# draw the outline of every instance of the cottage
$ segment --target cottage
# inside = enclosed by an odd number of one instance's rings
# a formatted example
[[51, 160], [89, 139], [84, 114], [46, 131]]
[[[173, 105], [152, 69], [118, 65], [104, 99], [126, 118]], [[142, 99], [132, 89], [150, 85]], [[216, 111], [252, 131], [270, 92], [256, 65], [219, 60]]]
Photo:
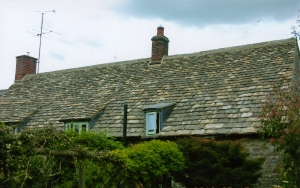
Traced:
[[259, 116], [262, 104], [266, 99], [266, 95], [272, 88], [272, 84], [282, 75], [290, 76], [294, 79], [299, 79], [296, 73], [299, 69], [299, 52], [297, 42], [294, 38], [220, 49], [188, 54], [168, 56], [169, 39], [164, 35], [164, 27], [158, 27], [156, 36], [152, 37], [152, 57], [129, 61], [97, 65], [72, 69], [35, 74], [36, 58], [25, 55], [17, 56], [15, 83], [8, 89], [0, 92], [0, 120], [8, 125], [16, 125], [18, 132], [22, 129], [37, 128], [53, 125], [59, 130], [73, 129], [79, 131], [107, 131], [108, 136], [123, 137], [123, 105], [128, 104], [127, 127], [127, 137], [133, 139], [162, 138], [171, 138], [190, 135], [194, 136], [222, 138], [227, 139], [244, 137], [249, 138], [245, 143], [251, 153], [251, 157], [267, 156], [263, 171], [264, 175], [261, 180], [259, 185], [270, 185], [278, 183], [278, 176], [274, 170], [279, 159], [273, 152], [272, 146], [268, 145], [265, 150], [261, 150], [262, 141], [256, 136], [259, 125]]

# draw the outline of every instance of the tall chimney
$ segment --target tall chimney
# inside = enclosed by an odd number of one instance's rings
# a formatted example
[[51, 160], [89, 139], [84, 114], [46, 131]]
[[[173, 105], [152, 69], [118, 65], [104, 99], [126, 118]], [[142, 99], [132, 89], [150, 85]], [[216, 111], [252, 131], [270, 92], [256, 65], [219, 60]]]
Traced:
[[151, 62], [160, 62], [162, 59], [164, 55], [168, 55], [168, 46], [169, 40], [168, 38], [164, 36], [164, 27], [163, 27], [160, 25], [157, 29], [157, 35], [153, 37], [152, 38], [152, 53]]
[[15, 80], [22, 80], [25, 75], [28, 74], [36, 74], [36, 64], [37, 58], [34, 58], [27, 55], [23, 55], [21, 56], [17, 56], [16, 59], [16, 67]]

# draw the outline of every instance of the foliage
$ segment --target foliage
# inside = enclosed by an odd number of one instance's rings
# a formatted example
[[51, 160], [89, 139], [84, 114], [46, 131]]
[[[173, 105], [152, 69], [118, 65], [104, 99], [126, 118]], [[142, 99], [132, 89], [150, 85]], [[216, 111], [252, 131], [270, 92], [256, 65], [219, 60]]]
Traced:
[[79, 174], [78, 170], [79, 165], [85, 165], [86, 187], [134, 187], [138, 185], [145, 187], [156, 185], [165, 178], [170, 176], [171, 172], [181, 170], [184, 165], [184, 160], [182, 154], [178, 149], [176, 144], [171, 142], [164, 142], [155, 140], [131, 146], [125, 149], [121, 143], [107, 137], [105, 133], [93, 132], [83, 132], [79, 134], [73, 131], [69, 131], [57, 132], [53, 127], [31, 130], [33, 129], [25, 130], [15, 135], [10, 127], [0, 124], [0, 151], [0, 185], [6, 187], [52, 187], [61, 188], [74, 187], [78, 181]]
[[87, 160], [89, 161], [86, 161], [86, 187], [92, 187], [94, 188], [103, 187], [103, 185], [108, 185], [105, 187], [109, 187], [108, 183], [107, 183], [110, 178], [114, 179], [115, 177], [113, 176], [114, 174], [118, 169], [114, 167], [114, 164], [110, 162], [103, 161], [102, 163], [95, 163], [91, 161]]
[[175, 180], [181, 183], [187, 187], [248, 187], [256, 182], [261, 175], [259, 171], [264, 160], [263, 158], [255, 159], [247, 159], [248, 153], [245, 151], [240, 142], [236, 141], [215, 141], [211, 139], [207, 139], [192, 137], [188, 138], [180, 139], [177, 143], [180, 149], [183, 153], [186, 160], [186, 167], [181, 173], [174, 173]]
[[120, 149], [124, 149], [124, 147], [121, 142], [116, 141], [111, 137], [107, 137], [105, 132], [83, 132], [79, 134], [77, 132], [73, 131], [66, 131], [61, 133], [61, 135], [64, 135], [72, 144], [68, 147], [73, 148], [75, 143], [76, 148], [81, 147], [79, 148], [84, 148], [89, 151], [96, 151], [109, 150]]
[[0, 184], [3, 185], [13, 187], [51, 187], [55, 185], [63, 184], [68, 181], [72, 182], [77, 179], [76, 171], [77, 159], [86, 158], [94, 162], [105, 160], [107, 154], [104, 152], [118, 148], [120, 149], [124, 148], [121, 143], [107, 137], [104, 133], [88, 132], [80, 134], [73, 132], [58, 132], [52, 127], [34, 130], [24, 130], [18, 134], [14, 134], [10, 128], [2, 123], [0, 126], [0, 146], [2, 146], [0, 150]]
[[299, 89], [295, 83], [291, 84], [289, 79], [283, 77], [275, 84], [266, 101], [262, 108], [261, 119], [261, 127], [260, 132], [263, 137], [269, 137], [271, 142], [275, 147], [275, 151], [279, 153], [283, 156], [283, 164], [282, 175], [283, 183], [288, 184], [287, 187], [293, 187], [293, 183], [300, 187], [300, 119], [299, 117], [300, 113], [300, 96]]
[[[297, 17], [296, 21], [297, 25], [297, 27], [296, 26], [292, 26], [291, 30], [292, 29], [291, 35], [292, 33], [296, 39], [297, 38], [300, 39], [300, 33], [298, 29], [296, 28], [298, 27], [300, 27], [300, 14], [298, 14]], [[300, 10], [297, 11], [300, 13]]]
[[184, 167], [184, 159], [182, 154], [179, 150], [177, 146], [174, 142], [166, 141], [153, 140], [151, 141], [133, 145], [123, 150], [118, 150], [112, 151], [110, 155], [120, 162], [119, 165], [121, 165], [123, 170], [119, 172], [122, 173], [121, 178], [122, 186], [129, 187], [134, 187], [137, 185], [147, 187], [158, 186], [154, 183], [160, 183], [164, 180], [169, 177], [171, 173], [182, 170]]

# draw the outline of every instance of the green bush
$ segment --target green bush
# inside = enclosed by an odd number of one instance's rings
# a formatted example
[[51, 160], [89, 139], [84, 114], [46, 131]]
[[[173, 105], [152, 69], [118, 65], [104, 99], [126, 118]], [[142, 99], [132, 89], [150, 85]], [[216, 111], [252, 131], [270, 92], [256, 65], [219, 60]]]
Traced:
[[180, 171], [184, 168], [184, 159], [182, 154], [175, 143], [168, 141], [153, 140], [151, 141], [142, 143], [130, 146], [130, 147], [123, 150], [116, 150], [112, 151], [110, 155], [117, 161], [119, 161], [119, 166], [122, 166], [119, 177], [119, 181], [122, 182], [122, 187], [136, 187], [137, 184], [143, 187], [153, 187], [157, 186], [170, 177], [170, 173]]
[[186, 161], [185, 168], [181, 173], [172, 173], [176, 181], [181, 183], [187, 187], [248, 187], [257, 182], [259, 177], [261, 176], [260, 170], [264, 159], [261, 158], [257, 159], [248, 159], [248, 154], [239, 141], [215, 141], [211, 139], [205, 139], [192, 137], [178, 140], [177, 144], [184, 156]]

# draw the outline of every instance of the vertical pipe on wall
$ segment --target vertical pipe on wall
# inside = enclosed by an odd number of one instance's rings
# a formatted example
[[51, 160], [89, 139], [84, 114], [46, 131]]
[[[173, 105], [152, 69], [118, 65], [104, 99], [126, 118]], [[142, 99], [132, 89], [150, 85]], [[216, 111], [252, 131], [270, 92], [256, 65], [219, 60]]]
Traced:
[[79, 175], [78, 188], [85, 188], [85, 172], [86, 166], [85, 159], [81, 159], [79, 162]]
[[127, 127], [127, 104], [124, 104], [124, 110], [123, 125], [123, 144], [125, 147], [126, 143], [126, 139]]

